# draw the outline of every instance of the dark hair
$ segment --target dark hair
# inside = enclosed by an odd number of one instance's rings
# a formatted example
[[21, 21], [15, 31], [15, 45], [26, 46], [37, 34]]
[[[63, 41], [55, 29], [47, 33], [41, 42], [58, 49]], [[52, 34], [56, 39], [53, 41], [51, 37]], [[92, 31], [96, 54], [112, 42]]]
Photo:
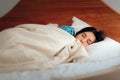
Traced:
[[103, 31], [97, 30], [96, 28], [92, 27], [88, 27], [84, 28], [76, 33], [75, 36], [75, 37], [79, 34], [85, 32], [93, 32], [93, 34], [94, 34], [96, 38], [95, 42], [97, 42], [101, 41], [105, 39], [105, 35]]

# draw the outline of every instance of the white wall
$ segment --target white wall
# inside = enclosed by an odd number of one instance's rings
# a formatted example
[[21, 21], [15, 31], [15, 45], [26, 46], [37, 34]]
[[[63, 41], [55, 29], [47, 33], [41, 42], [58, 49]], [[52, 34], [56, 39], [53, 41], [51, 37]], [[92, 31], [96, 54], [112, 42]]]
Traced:
[[120, 0], [101, 0], [112, 9], [118, 13], [120, 14]]
[[14, 7], [15, 7], [15, 5], [21, 0], [0, 0], [0, 18], [4, 16], [6, 14]]

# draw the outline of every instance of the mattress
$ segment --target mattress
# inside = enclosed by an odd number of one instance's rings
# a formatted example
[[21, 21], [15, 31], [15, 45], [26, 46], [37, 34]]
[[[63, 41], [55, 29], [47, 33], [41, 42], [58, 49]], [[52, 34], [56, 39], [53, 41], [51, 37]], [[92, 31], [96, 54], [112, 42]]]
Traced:
[[0, 73], [0, 80], [72, 80], [81, 79], [94, 76], [104, 74], [116, 69], [120, 64], [120, 57], [116, 57], [105, 61], [104, 60], [102, 61], [90, 62], [92, 61], [77, 63], [72, 63], [62, 64], [58, 67], [54, 69], [48, 70], [33, 71], [17, 72], [4, 73]]

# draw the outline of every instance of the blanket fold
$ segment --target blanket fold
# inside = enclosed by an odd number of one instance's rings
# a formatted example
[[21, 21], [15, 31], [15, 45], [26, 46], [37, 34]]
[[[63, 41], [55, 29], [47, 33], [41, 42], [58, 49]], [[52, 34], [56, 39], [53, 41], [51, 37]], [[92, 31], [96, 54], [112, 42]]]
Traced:
[[55, 27], [51, 27], [46, 25], [34, 24], [22, 24], [22, 25], [15, 26], [17, 27], [7, 29], [0, 32], [0, 54], [0, 72], [18, 71], [31, 70], [40, 70], [52, 68], [62, 63], [66, 63], [79, 57], [88, 57], [88, 55], [85, 49], [77, 39], [76, 39], [68, 33], [59, 28]]

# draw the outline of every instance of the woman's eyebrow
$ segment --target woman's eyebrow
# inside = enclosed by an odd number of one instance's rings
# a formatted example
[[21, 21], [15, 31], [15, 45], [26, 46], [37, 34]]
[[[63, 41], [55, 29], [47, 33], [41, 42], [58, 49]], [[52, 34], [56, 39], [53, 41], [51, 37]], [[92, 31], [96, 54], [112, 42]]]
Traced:
[[87, 36], [86, 32], [85, 34], [84, 32], [85, 36]]

